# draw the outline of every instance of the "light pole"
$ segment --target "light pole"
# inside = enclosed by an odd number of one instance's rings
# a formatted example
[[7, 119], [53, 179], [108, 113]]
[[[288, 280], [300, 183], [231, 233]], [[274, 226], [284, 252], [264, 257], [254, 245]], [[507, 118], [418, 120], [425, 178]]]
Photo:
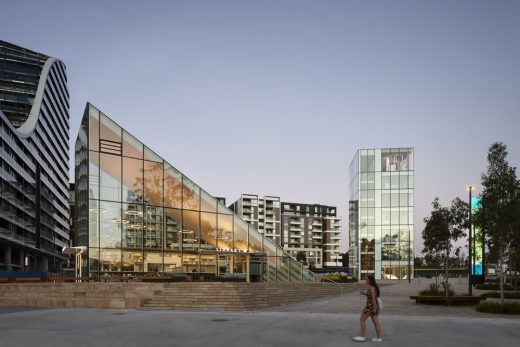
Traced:
[[410, 228], [408, 228], [408, 265], [408, 283], [411, 283], [411, 258], [410, 260], [411, 254], [411, 241], [410, 237], [411, 235]]
[[79, 246], [73, 247], [64, 246], [62, 250], [63, 255], [64, 254], [74, 254], [75, 256], [75, 274], [76, 282], [81, 282], [82, 278], [82, 255], [87, 251], [87, 247], [83, 246]]
[[469, 262], [468, 283], [468, 295], [472, 297], [472, 271], [473, 271], [472, 267], [473, 263], [472, 258], [473, 249], [472, 244], [472, 213], [471, 204], [472, 196], [472, 192], [475, 188], [476, 187], [470, 185], [466, 187], [466, 189], [469, 193], [469, 233], [468, 244], [469, 252], [468, 256]]

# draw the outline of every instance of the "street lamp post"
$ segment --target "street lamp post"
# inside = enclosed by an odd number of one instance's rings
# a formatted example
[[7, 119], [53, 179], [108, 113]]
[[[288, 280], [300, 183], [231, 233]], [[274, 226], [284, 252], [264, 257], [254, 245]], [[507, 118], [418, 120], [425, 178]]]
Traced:
[[410, 237], [411, 235], [410, 228], [408, 228], [408, 265], [408, 283], [411, 283], [411, 258], [410, 260], [411, 254], [411, 241]]
[[472, 231], [472, 213], [471, 204], [472, 196], [472, 192], [475, 188], [476, 187], [470, 185], [466, 187], [466, 189], [469, 193], [469, 230], [468, 245], [469, 251], [468, 258], [469, 262], [468, 283], [468, 295], [472, 297], [472, 286], [473, 258]]
[[87, 247], [83, 246], [78, 246], [74, 247], [64, 246], [62, 250], [63, 255], [64, 254], [74, 254], [75, 256], [75, 274], [76, 282], [81, 282], [82, 274], [82, 255], [87, 252]]

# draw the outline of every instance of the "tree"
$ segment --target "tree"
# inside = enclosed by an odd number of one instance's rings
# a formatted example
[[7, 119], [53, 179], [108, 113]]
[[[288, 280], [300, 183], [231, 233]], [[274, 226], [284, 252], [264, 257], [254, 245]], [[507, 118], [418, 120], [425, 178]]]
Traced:
[[416, 256], [414, 258], [414, 269], [419, 269], [423, 268], [425, 261], [424, 263], [424, 258]]
[[301, 263], [305, 265], [307, 265], [307, 260], [306, 253], [302, 251], [298, 251], [296, 256], [296, 260]]
[[342, 266], [344, 268], [348, 268], [349, 266], [349, 251], [348, 251], [344, 253], [340, 253]]
[[515, 259], [515, 255], [518, 251], [518, 245], [520, 225], [520, 183], [516, 175], [516, 168], [509, 165], [507, 158], [507, 147], [502, 143], [493, 143], [489, 149], [487, 158], [488, 162], [487, 172], [481, 176], [483, 189], [480, 201], [480, 207], [475, 215], [475, 225], [479, 227], [484, 234], [486, 243], [491, 253], [498, 254], [498, 260], [500, 280], [500, 291], [501, 303], [504, 304], [504, 296], [503, 289], [505, 264]]
[[437, 197], [432, 203], [433, 210], [430, 217], [424, 219], [426, 224], [422, 234], [424, 242], [424, 248], [422, 252], [429, 258], [437, 258], [442, 254], [444, 255], [445, 279], [446, 283], [445, 288], [446, 296], [448, 296], [448, 272], [450, 260], [450, 256], [453, 248], [452, 242], [456, 242], [460, 238], [466, 236], [465, 230], [469, 225], [469, 204], [457, 198], [452, 201], [450, 209], [441, 205]]

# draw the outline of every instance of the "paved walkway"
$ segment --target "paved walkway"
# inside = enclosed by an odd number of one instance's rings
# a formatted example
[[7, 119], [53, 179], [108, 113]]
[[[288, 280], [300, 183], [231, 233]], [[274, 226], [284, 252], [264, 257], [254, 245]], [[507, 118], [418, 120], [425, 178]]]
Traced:
[[[480, 313], [475, 310], [475, 306], [462, 306], [428, 305], [416, 304], [414, 300], [409, 299], [409, 295], [416, 295], [420, 291], [427, 288], [429, 284], [436, 281], [432, 279], [422, 279], [421, 281], [415, 280], [410, 283], [405, 281], [402, 283], [385, 284], [380, 288], [384, 307], [382, 312], [382, 316], [398, 315], [403, 316], [433, 316], [454, 317], [507, 318], [520, 320], [520, 315], [501, 315]], [[333, 296], [315, 300], [311, 300], [299, 303], [266, 309], [269, 311], [288, 312], [325, 313], [355, 314], [359, 314], [364, 306], [366, 298], [358, 293], [350, 293], [339, 296]], [[456, 293], [468, 293], [467, 279], [449, 279]], [[474, 290], [473, 295], [480, 295], [486, 291]], [[492, 299], [488, 298], [487, 301], [497, 301], [500, 299]], [[506, 300], [519, 302], [520, 300]]]
[[[191, 312], [169, 311], [123, 310], [0, 308], [0, 347], [7, 346], [11, 347], [35, 345], [39, 347], [72, 346], [125, 346], [244, 346], [248, 347], [265, 346], [301, 347], [310, 346], [358, 346], [350, 337], [358, 334], [360, 311], [366, 299], [357, 292], [341, 295], [253, 312]], [[408, 298], [433, 281], [387, 284], [381, 288], [385, 308], [380, 318], [383, 329], [384, 346], [438, 346], [496, 346], [505, 347], [520, 346], [520, 317], [476, 313], [473, 306], [461, 307], [418, 305]], [[452, 280], [457, 292], [464, 292], [467, 288], [467, 283]], [[374, 335], [373, 327], [369, 321], [367, 332], [369, 337]]]
[[[286, 312], [258, 312], [236, 313], [212, 312], [184, 312], [168, 311], [73, 309], [22, 310], [18, 311], [0, 308], [0, 346], [14, 347], [35, 345], [39, 347], [72, 346], [78, 347], [87, 346], [148, 346], [234, 346], [315, 347], [358, 346], [351, 338], [358, 333], [358, 314], [341, 314]], [[426, 317], [382, 316], [384, 346], [418, 347], [435, 346], [451, 347], [484, 346], [517, 347], [520, 343], [520, 320], [440, 317]], [[368, 335], [373, 337], [373, 329], [370, 325]]]

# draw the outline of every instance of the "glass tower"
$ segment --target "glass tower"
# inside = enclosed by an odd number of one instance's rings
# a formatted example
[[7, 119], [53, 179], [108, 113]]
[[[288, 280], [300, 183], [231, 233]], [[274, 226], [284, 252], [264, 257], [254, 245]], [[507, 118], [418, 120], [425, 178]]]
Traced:
[[88, 263], [85, 270], [90, 276], [102, 277], [160, 273], [173, 274], [193, 280], [201, 279], [210, 280], [230, 276], [241, 276], [248, 281], [316, 281], [316, 276], [269, 239], [236, 215], [212, 196], [92, 105], [87, 104], [76, 143], [76, 194], [75, 229], [78, 246], [88, 246]]
[[414, 148], [386, 148], [384, 149], [359, 149], [350, 165], [349, 214], [349, 267], [352, 274], [359, 278], [363, 279], [372, 274], [377, 279], [407, 279], [413, 273], [414, 173]]
[[0, 270], [17, 271], [57, 272], [68, 257], [63, 255], [61, 249], [69, 243], [69, 99], [65, 64], [57, 59], [0, 40]]

